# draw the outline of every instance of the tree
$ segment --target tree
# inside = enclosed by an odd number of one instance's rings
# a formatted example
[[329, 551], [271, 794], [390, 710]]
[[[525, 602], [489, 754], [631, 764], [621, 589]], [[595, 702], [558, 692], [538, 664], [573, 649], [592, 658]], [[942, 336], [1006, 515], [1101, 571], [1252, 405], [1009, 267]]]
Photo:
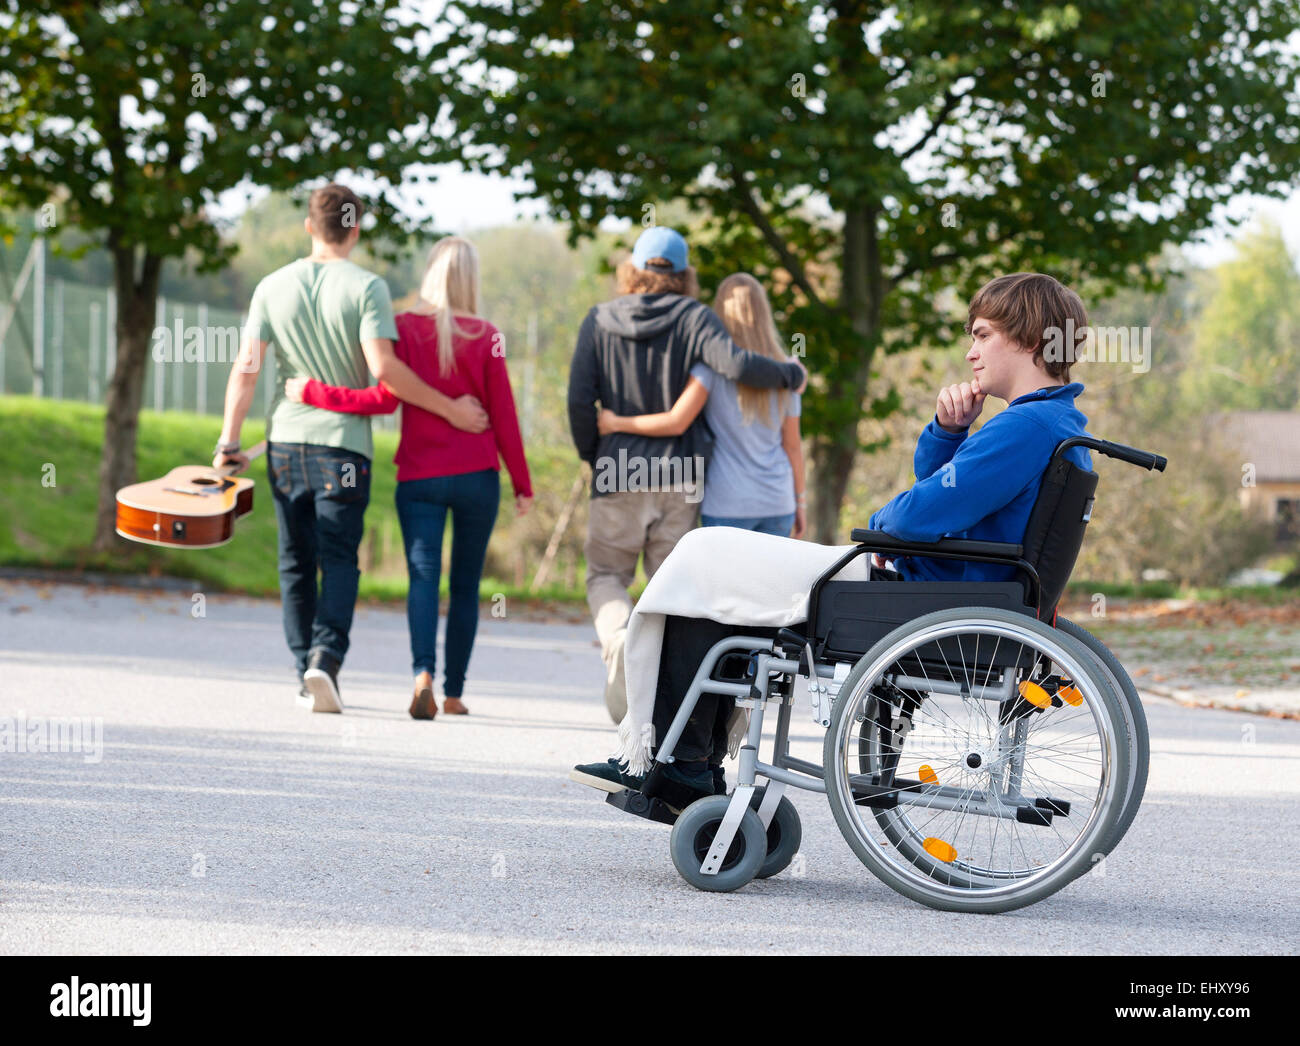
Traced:
[[1300, 277], [1278, 227], [1265, 223], [1237, 241], [1237, 256], [1217, 266], [1206, 275], [1203, 288], [1206, 300], [1194, 332], [1191, 366], [1184, 372], [1184, 388], [1189, 400], [1207, 412], [1236, 409], [1292, 410], [1300, 400]]
[[1085, 544], [1074, 572], [1075, 578], [1141, 583], [1147, 570], [1164, 571], [1178, 586], [1210, 586], [1223, 583], [1235, 572], [1256, 562], [1270, 549], [1272, 527], [1247, 513], [1240, 499], [1242, 474], [1239, 450], [1224, 441], [1221, 430], [1205, 423], [1205, 414], [1180, 393], [1178, 362], [1160, 363], [1162, 374], [1134, 375], [1110, 385], [1105, 396], [1086, 404], [1090, 429], [1111, 440], [1164, 454], [1170, 460], [1166, 472], [1157, 474], [1094, 455], [1094, 467], [1101, 477]]
[[196, 4], [167, 0], [129, 0], [119, 3], [6, 0], [0, 14], [0, 164], [0, 204], [30, 207], [99, 238], [112, 256], [117, 305], [115, 369], [107, 398], [95, 542], [101, 552], [113, 544], [115, 490], [135, 480], [136, 430], [160, 278], [165, 260], [193, 252], [203, 271], [220, 268], [233, 253], [206, 210], [221, 192], [251, 184], [283, 188], [350, 170], [380, 182], [374, 209], [378, 230], [409, 229], [392, 200], [404, 166], [417, 158], [436, 160], [443, 155], [430, 123], [439, 111], [438, 84], [396, 18], [397, 0], [354, 5], [333, 0], [217, 0]]
[[788, 335], [802, 335], [815, 379], [805, 414], [812, 437], [813, 538], [833, 541], [864, 408], [877, 418], [894, 411], [898, 398], [870, 381], [878, 352], [956, 336], [953, 311], [934, 304], [940, 288], [957, 287], [963, 300], [995, 272], [1031, 268], [1108, 287], [1142, 268], [1167, 240], [1183, 241], [1208, 224], [1216, 204], [1242, 191], [1281, 193], [1295, 178], [1300, 150], [1292, 106], [1297, 55], [1280, 47], [1297, 22], [1298, 0], [1227, 0], [1211, 5], [1179, 0], [1138, 8], [1118, 1], [953, 6], [938, 0], [827, 3], [616, 0], [452, 0], [446, 18], [455, 28], [434, 52], [436, 60], [460, 71], [452, 101], [466, 155], [478, 168], [523, 173], [554, 215], [586, 234], [607, 217], [649, 218], [655, 205], [682, 198], [701, 211], [711, 231], [698, 254], [705, 278], [743, 267], [769, 279]]

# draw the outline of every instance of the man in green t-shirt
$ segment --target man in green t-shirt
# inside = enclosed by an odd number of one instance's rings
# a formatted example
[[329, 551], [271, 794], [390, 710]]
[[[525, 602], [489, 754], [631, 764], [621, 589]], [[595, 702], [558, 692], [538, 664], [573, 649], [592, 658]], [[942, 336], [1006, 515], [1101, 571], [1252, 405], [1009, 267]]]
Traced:
[[395, 356], [393, 345], [397, 335], [388, 288], [383, 279], [347, 260], [359, 240], [363, 203], [348, 187], [332, 183], [311, 193], [306, 229], [312, 240], [312, 253], [264, 277], [253, 293], [241, 350], [229, 377], [222, 434], [215, 451], [214, 465], [248, 465], [238, 443], [268, 344], [275, 346], [276, 379], [267, 420], [268, 469], [278, 523], [278, 561], [285, 633], [300, 678], [299, 702], [318, 712], [342, 712], [337, 676], [348, 646], [359, 576], [357, 557], [369, 493], [373, 448], [369, 417], [317, 409], [285, 398], [284, 381], [303, 376], [339, 386], [365, 388], [371, 374], [405, 402], [438, 414], [456, 427], [476, 432], [487, 428], [487, 414], [473, 397], [449, 398], [428, 386]]

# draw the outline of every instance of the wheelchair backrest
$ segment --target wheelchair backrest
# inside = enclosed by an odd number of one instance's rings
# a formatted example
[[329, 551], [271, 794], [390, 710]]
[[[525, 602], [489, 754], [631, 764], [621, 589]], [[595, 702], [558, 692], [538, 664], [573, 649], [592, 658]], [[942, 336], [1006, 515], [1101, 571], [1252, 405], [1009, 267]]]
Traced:
[[1067, 584], [1081, 548], [1086, 527], [1091, 517], [1098, 477], [1096, 473], [1078, 467], [1059, 454], [1053, 457], [1044, 475], [1022, 541], [1024, 559], [1034, 567], [1039, 576], [1041, 617], [1050, 620]]

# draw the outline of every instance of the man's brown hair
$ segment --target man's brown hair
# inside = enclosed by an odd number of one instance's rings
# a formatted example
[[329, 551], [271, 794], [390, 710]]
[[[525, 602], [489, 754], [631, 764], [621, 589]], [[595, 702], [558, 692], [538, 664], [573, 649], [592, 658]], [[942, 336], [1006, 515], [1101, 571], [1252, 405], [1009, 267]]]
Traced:
[[[995, 278], [981, 287], [970, 303], [964, 331], [969, 334], [977, 318], [987, 319], [1010, 339], [1033, 351], [1035, 362], [1041, 361], [1049, 376], [1066, 382], [1070, 381], [1070, 365], [1082, 352], [1088, 322], [1085, 307], [1079, 295], [1049, 275], [1037, 273], [1016, 273]], [[1045, 358], [1044, 349], [1049, 343], [1058, 349]], [[1073, 334], [1073, 344], [1069, 343], [1069, 334]]]
[[[619, 295], [673, 293], [699, 299], [700, 290], [696, 270], [690, 266], [679, 272], [659, 271], [638, 268], [629, 257], [616, 267], [616, 280]], [[652, 258], [647, 260], [647, 264], [672, 265], [666, 258]]]
[[314, 234], [330, 244], [344, 243], [353, 229], [359, 227], [364, 210], [361, 200], [350, 188], [337, 183], [331, 183], [312, 191], [309, 200], [309, 216]]

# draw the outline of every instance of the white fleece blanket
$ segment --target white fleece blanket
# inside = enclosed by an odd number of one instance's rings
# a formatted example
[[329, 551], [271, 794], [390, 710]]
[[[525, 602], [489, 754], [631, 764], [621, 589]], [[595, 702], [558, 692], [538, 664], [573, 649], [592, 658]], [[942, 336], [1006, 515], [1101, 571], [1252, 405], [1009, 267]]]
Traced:
[[[687, 532], [648, 583], [630, 618], [625, 646], [628, 710], [619, 727], [619, 758], [632, 774], [644, 774], [650, 767], [653, 715], [665, 621], [667, 615], [708, 619], [727, 624], [784, 627], [806, 620], [808, 594], [815, 580], [853, 545], [827, 546], [727, 527], [706, 527]], [[864, 554], [854, 560], [836, 576], [847, 579], [866, 580], [870, 557]], [[744, 709], [738, 709], [730, 724], [731, 754], [736, 753], [748, 719]]]

